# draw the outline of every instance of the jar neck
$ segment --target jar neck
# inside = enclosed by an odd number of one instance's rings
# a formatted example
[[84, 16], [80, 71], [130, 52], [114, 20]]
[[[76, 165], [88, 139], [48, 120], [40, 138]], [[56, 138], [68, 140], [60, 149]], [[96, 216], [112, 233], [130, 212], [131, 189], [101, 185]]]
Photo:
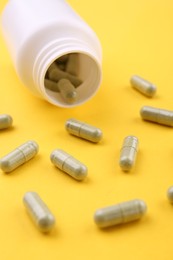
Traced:
[[[101, 57], [97, 57], [97, 53], [94, 48], [85, 42], [75, 38], [66, 38], [62, 39], [53, 41], [45, 46], [38, 54], [35, 61], [33, 68], [33, 77], [34, 83], [36, 87], [39, 92], [46, 100], [55, 105], [62, 107], [71, 107], [79, 105], [83, 103], [87, 100], [91, 98], [96, 92], [101, 82]], [[56, 60], [62, 56], [66, 54], [70, 54], [71, 53], [78, 53], [80, 57], [80, 71], [79, 76], [82, 80], [82, 84], [77, 88], [78, 96], [77, 101], [72, 104], [68, 104], [62, 99], [60, 94], [51, 91], [46, 89], [44, 82], [47, 71], [51, 64]]]

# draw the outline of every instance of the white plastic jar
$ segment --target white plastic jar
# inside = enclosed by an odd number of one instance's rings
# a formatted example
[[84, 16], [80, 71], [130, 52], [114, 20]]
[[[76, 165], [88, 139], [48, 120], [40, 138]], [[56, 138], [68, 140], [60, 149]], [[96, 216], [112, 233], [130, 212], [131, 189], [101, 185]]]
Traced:
[[[2, 30], [16, 70], [19, 77], [24, 84], [26, 86], [36, 95], [57, 106], [64, 107], [71, 107], [79, 105], [91, 98], [96, 92], [101, 84], [102, 72], [101, 66], [102, 56], [101, 45], [96, 35], [93, 31], [69, 5], [63, 0], [9, 0], [9, 1], [4, 10], [1, 18]], [[52, 63], [62, 56], [71, 53], [78, 53], [79, 61], [79, 67], [78, 76], [82, 81], [82, 83], [76, 90], [78, 97], [74, 103], [70, 104], [64, 101], [59, 92], [55, 92], [45, 88], [44, 82], [48, 69]]]

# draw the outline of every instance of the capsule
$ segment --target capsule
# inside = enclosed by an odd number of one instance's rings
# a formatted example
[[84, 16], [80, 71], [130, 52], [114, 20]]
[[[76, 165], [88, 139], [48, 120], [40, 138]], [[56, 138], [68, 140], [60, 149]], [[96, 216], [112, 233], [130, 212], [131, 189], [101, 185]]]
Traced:
[[126, 171], [130, 171], [133, 167], [135, 163], [136, 159], [137, 152], [138, 148], [138, 138], [134, 136], [127, 136], [124, 140], [122, 145], [120, 157], [119, 164], [122, 169], [122, 170]]
[[55, 69], [58, 69], [58, 67], [56, 63], [57, 62], [54, 62], [49, 66], [48, 71], [48, 76], [50, 72]]
[[38, 148], [38, 144], [34, 141], [29, 141], [25, 143], [18, 147], [14, 150], [0, 159], [0, 167], [2, 171], [7, 173], [12, 171], [16, 169], [18, 167], [25, 163], [35, 156], [38, 152], [39, 146]]
[[149, 97], [153, 97], [155, 95], [157, 88], [155, 85], [144, 79], [139, 76], [135, 75], [133, 76], [132, 76], [130, 80], [132, 87], [139, 91], [141, 93]]
[[53, 81], [57, 82], [61, 79], [64, 78], [62, 79], [67, 79], [76, 87], [77, 87], [82, 84], [82, 80], [75, 76], [70, 74], [65, 71], [59, 70], [61, 69], [55, 68], [57, 69], [52, 69], [49, 73], [49, 79]]
[[164, 125], [168, 126], [173, 127], [173, 111], [162, 109], [152, 107], [148, 106], [143, 106], [140, 111], [140, 116], [141, 114], [142, 119], [156, 123], [163, 125]]
[[12, 126], [13, 120], [11, 116], [7, 114], [1, 114], [0, 117], [0, 130], [8, 128]]
[[39, 195], [35, 192], [26, 192], [23, 198], [23, 202], [26, 209], [31, 218], [39, 230], [43, 232], [50, 232], [54, 226], [55, 224], [55, 218], [47, 206], [42, 200]]
[[69, 59], [69, 54], [66, 54], [58, 58], [55, 62], [60, 70], [66, 71], [66, 65]]
[[110, 227], [115, 225], [127, 223], [136, 220], [140, 219], [145, 213], [147, 209], [147, 207], [144, 201], [139, 199], [136, 199], [129, 201], [118, 204], [111, 206], [99, 209], [95, 212], [94, 219], [94, 220], [98, 227], [103, 228]]
[[74, 103], [76, 101], [77, 97], [77, 93], [75, 88], [72, 84], [68, 79], [60, 79], [57, 84], [59, 90], [63, 99], [68, 103]]
[[59, 92], [59, 89], [57, 83], [51, 80], [47, 79], [45, 79], [44, 82], [45, 88], [55, 92]]
[[85, 123], [77, 120], [75, 119], [69, 119], [68, 121], [67, 119], [65, 126], [67, 131], [71, 134], [76, 136], [87, 140], [95, 143], [99, 142], [102, 138], [102, 131], [100, 129]]
[[169, 189], [167, 191], [167, 197], [170, 202], [173, 203], [173, 186], [169, 187]]
[[61, 56], [56, 60], [57, 65], [58, 64], [66, 64], [69, 58], [70, 54], [66, 54]]
[[81, 181], [86, 178], [87, 174], [87, 167], [82, 163], [64, 151], [60, 149], [56, 149], [51, 153], [50, 158], [51, 162], [57, 167], [61, 170], [65, 172], [76, 180]]
[[79, 68], [79, 61], [78, 57], [79, 58], [77, 53], [71, 53], [70, 55], [69, 53], [69, 58], [67, 63], [66, 66], [66, 72], [67, 72], [73, 75], [77, 76]]

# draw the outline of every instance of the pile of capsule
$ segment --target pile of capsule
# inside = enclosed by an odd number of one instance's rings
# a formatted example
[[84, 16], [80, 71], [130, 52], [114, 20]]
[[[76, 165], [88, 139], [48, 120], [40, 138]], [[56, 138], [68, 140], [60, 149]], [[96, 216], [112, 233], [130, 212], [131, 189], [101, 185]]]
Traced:
[[[96, 210], [94, 214], [94, 220], [98, 227], [104, 228], [129, 222], [139, 219], [146, 213], [147, 207], [145, 202], [140, 199], [135, 199], [133, 200], [124, 202]], [[24, 206], [25, 206], [28, 213], [39, 230], [43, 232], [50, 232], [55, 225], [55, 217], [45, 203], [36, 192], [25, 192], [23, 199]], [[50, 160], [53, 164], [56, 167], [78, 181], [82, 181], [87, 177], [88, 171], [87, 166], [65, 151], [58, 149], [51, 151]], [[38, 153], [39, 147], [35, 141], [30, 140], [15, 149], [0, 159], [0, 167], [3, 172], [9, 173], [30, 160]], [[97, 143], [102, 140], [103, 135], [101, 129], [75, 119], [70, 119], [65, 122], [65, 128], [69, 134], [73, 135], [91, 142]], [[137, 137], [129, 135], [124, 138], [120, 152], [119, 164], [122, 170], [128, 172], [134, 167], [138, 150], [139, 142]], [[173, 126], [173, 112], [171, 111], [149, 107], [143, 107], [140, 112], [142, 119], [161, 124]], [[152, 97], [156, 91], [156, 86], [138, 76], [132, 76], [131, 81], [132, 86], [146, 96]], [[0, 116], [0, 129], [5, 129], [12, 126], [12, 120], [11, 116], [5, 114]], [[170, 187], [167, 192], [167, 196], [170, 202], [173, 203], [173, 187]], [[54, 78], [50, 76], [52, 71], [57, 70], [57, 68], [50, 68], [49, 77]], [[57, 64], [52, 64], [52, 67], [57, 66]], [[55, 84], [51, 82], [44, 84], [53, 84]], [[44, 79], [48, 82], [51, 79]], [[62, 80], [56, 78], [58, 82]], [[56, 91], [64, 92], [59, 89]], [[67, 75], [67, 69], [65, 73], [64, 75]], [[61, 61], [62, 65], [65, 61]]]
[[52, 63], [48, 69], [48, 70], [45, 77], [44, 84], [46, 89], [60, 94], [63, 100], [67, 103], [71, 104], [75, 102], [78, 98], [77, 90], [76, 89], [82, 84], [82, 80], [78, 77], [79, 69], [79, 54], [77, 53], [71, 53], [62, 56]]

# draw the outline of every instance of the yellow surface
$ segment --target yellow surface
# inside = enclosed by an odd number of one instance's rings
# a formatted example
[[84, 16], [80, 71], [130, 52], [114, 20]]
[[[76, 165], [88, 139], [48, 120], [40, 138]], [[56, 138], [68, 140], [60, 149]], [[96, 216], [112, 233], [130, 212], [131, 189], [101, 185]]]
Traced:
[[[30, 139], [37, 141], [40, 147], [39, 154], [31, 161], [9, 174], [0, 173], [0, 259], [5, 260], [18, 259], [16, 260], [41, 259], [62, 260], [66, 259], [77, 260], [102, 259], [138, 260], [147, 259], [168, 260], [173, 258], [173, 207], [167, 200], [166, 193], [169, 186], [173, 185], [173, 128], [166, 127], [142, 121], [139, 115], [140, 108], [144, 105], [148, 105], [173, 110], [173, 0], [158, 1], [158, 0], [90, 1], [69, 0], [69, 2], [96, 32], [100, 39], [103, 49], [103, 81], [100, 89], [96, 96], [83, 105], [70, 109], [64, 109], [56, 107], [32, 95], [19, 80], [16, 74], [2, 36], [0, 36], [0, 111], [11, 115], [14, 121], [13, 128], [0, 132], [0, 157], [13, 150], [17, 146]], [[140, 198], [147, 202], [148, 208], [146, 216], [139, 221], [106, 230], [99, 230], [93, 220], [93, 215], [96, 209], [135, 198]], [[24, 193], [30, 190], [38, 192], [57, 218], [56, 228], [51, 234], [45, 235], [38, 231], [28, 216], [22, 202]], [[51, 164], [49, 157], [54, 148], [61, 148], [70, 153], [88, 166], [89, 172], [87, 180], [83, 182], [78, 182], [61, 172]], [[98, 144], [93, 144], [70, 135], [65, 131], [64, 124], [67, 119], [72, 117], [102, 128], [104, 135], [103, 141]], [[130, 134], [136, 135], [140, 141], [136, 165], [133, 171], [127, 174], [121, 170], [118, 163], [121, 145], [124, 137]], [[137, 74], [149, 80], [158, 86], [156, 97], [149, 99], [130, 87], [129, 80], [133, 74]], [[7, 1], [1, 0], [0, 5], [1, 12]]]

